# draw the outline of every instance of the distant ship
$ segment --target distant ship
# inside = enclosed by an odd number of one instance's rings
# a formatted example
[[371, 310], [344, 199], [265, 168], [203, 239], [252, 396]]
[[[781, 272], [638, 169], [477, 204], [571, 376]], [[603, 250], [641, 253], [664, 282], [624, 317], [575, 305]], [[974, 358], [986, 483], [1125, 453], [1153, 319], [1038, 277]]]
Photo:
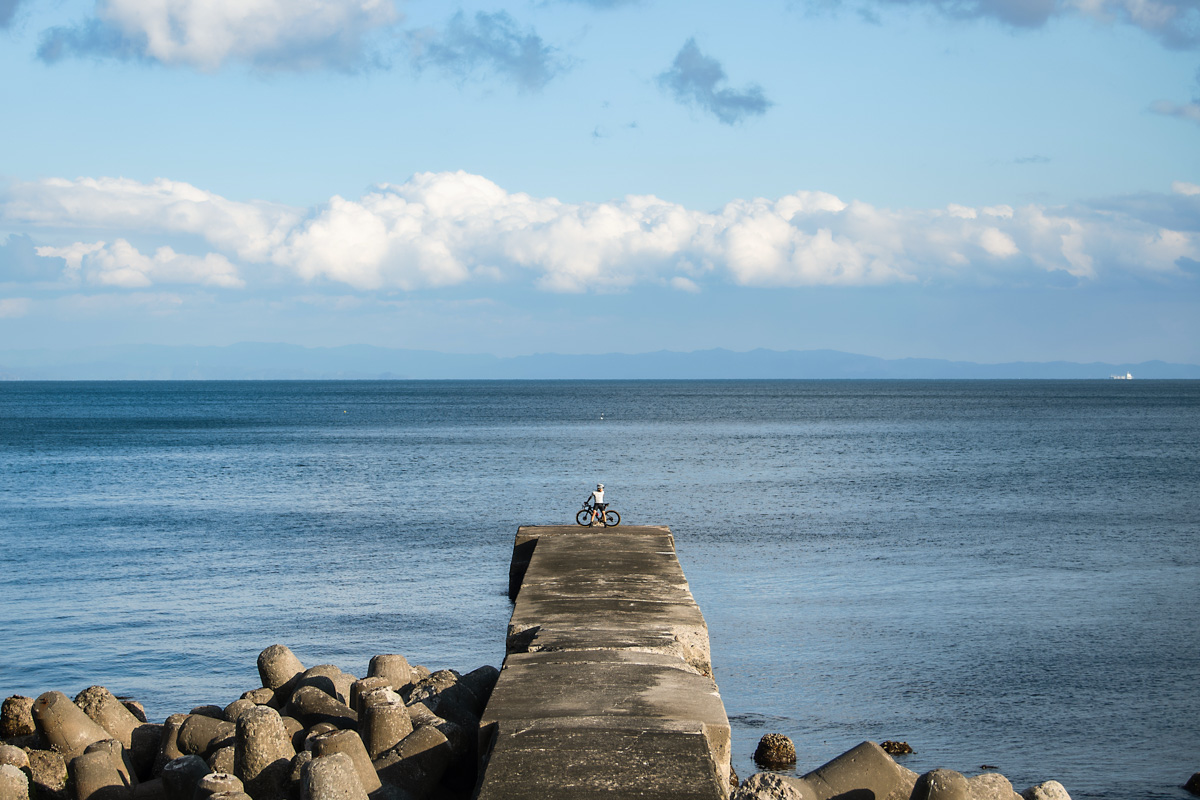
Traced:
[[1111, 379], [1118, 380], [1132, 380], [1133, 378], [1131, 373], [1127, 372], [1126, 374], [1122, 375], [1110, 375]]

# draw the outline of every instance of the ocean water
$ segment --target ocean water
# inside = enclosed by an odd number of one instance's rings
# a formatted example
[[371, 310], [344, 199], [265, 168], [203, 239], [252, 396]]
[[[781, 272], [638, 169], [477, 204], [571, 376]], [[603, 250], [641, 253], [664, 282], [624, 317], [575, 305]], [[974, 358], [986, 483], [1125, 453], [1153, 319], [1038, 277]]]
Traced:
[[688, 381], [680, 382], [326, 382], [0, 383], [0, 693], [76, 692], [95, 683], [141, 700], [154, 720], [207, 702], [225, 704], [258, 683], [254, 659], [265, 645], [286, 642], [306, 664], [333, 663], [361, 675], [375, 652], [399, 652], [434, 669], [500, 665], [508, 614], [507, 569], [517, 525], [567, 523], [598, 480], [627, 524], [669, 524], [689, 582], [709, 625], [716, 679], [734, 727], [735, 769], [746, 778], [759, 736], [778, 731], [794, 738], [802, 774], [865, 739], [906, 739], [917, 752], [900, 761], [918, 772], [940, 766], [974, 774], [993, 764], [1020, 789], [1049, 778], [1061, 781], [1075, 799], [1187, 798], [1180, 786], [1200, 765], [1200, 382]]

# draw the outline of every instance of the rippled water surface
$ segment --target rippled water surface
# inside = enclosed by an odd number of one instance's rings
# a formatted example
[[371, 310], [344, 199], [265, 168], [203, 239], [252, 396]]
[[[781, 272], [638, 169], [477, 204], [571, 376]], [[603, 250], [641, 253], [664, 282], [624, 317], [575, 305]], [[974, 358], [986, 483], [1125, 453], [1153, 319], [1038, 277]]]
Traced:
[[1183, 798], [1181, 784], [1200, 767], [1200, 382], [732, 382], [560, 382], [0, 383], [0, 692], [35, 695], [52, 687], [73, 693], [95, 682], [142, 700], [155, 719], [208, 702], [227, 703], [256, 684], [255, 655], [271, 642], [287, 642], [307, 664], [333, 663], [361, 675], [374, 652], [400, 652], [433, 668], [469, 669], [502, 660], [508, 562], [516, 525], [567, 522], [595, 481], [603, 481], [627, 524], [670, 524], [685, 571], [710, 627], [716, 676], [735, 729], [735, 768], [746, 777], [758, 736], [776, 730], [795, 739], [802, 773], [865, 739], [905, 739], [918, 751], [902, 762], [916, 771], [945, 766], [971, 774], [995, 764], [1019, 789], [1055, 777], [1077, 798]]

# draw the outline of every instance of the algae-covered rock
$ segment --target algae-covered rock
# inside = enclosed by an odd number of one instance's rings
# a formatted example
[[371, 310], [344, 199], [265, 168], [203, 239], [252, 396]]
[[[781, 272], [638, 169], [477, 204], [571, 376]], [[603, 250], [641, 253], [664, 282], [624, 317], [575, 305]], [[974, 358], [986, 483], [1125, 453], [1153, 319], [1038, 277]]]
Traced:
[[0, 739], [8, 739], [23, 736], [34, 735], [37, 731], [32, 712], [34, 702], [33, 698], [17, 695], [6, 698], [0, 708]]
[[768, 733], [761, 738], [754, 754], [754, 761], [761, 766], [770, 769], [776, 769], [788, 767], [796, 763], [796, 753], [792, 740], [784, 734], [776, 733]]

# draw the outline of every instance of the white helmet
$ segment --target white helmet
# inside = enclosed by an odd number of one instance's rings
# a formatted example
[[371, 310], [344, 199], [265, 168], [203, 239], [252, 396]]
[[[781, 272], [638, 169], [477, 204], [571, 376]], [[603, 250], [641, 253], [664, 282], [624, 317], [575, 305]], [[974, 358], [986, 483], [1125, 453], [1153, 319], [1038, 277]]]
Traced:
[[597, 490], [599, 491], [603, 491], [604, 489], [604, 485], [602, 484], [598, 484], [597, 486]]

